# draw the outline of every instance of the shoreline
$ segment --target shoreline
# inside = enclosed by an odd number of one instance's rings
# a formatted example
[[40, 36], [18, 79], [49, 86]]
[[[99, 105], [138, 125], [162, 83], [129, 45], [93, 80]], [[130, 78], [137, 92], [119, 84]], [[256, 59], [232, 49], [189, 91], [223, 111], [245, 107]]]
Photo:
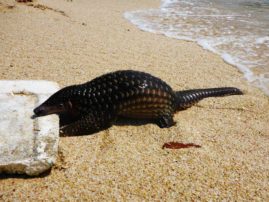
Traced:
[[[153, 124], [137, 126], [127, 125], [115, 125], [107, 130], [89, 136], [61, 137], [59, 147], [59, 159], [49, 174], [36, 178], [26, 178], [18, 176], [0, 175], [0, 199], [5, 200], [74, 200], [115, 200], [119, 201], [134, 200], [233, 200], [265, 200], [269, 198], [269, 183], [267, 179], [269, 174], [269, 164], [266, 160], [269, 153], [269, 125], [269, 98], [258, 89], [249, 85], [238, 70], [225, 62], [217, 55], [201, 48], [198, 44], [169, 38], [165, 36], [142, 31], [123, 17], [123, 12], [133, 10], [158, 6], [160, 2], [143, 0], [138, 2], [127, 2], [122, 0], [102, 1], [39, 1], [35, 2], [50, 9], [15, 3], [15, 8], [0, 10], [0, 51], [4, 54], [0, 56], [0, 79], [32, 79], [53, 80], [64, 86], [79, 83], [83, 83], [107, 72], [124, 69], [130, 69], [148, 72], [164, 80], [175, 90], [229, 86], [234, 86], [243, 90], [246, 95], [205, 99], [189, 109], [177, 113], [174, 118], [177, 122], [177, 126], [167, 129], [160, 129]], [[162, 149], [162, 144], [174, 141], [201, 145], [201, 148], [193, 148], [174, 150]], [[62, 15], [60, 11], [64, 12], [66, 16]]]
[[[266, 75], [268, 73], [261, 74], [256, 74], [260, 71], [254, 69], [254, 71], [250, 68], [245, 65], [234, 61], [238, 59], [234, 55], [230, 55], [227, 51], [223, 53], [219, 52], [222, 50], [218, 50], [207, 42], [207, 41], [201, 38], [200, 39], [196, 39], [191, 36], [179, 36], [171, 34], [168, 30], [165, 31], [161, 29], [153, 29], [151, 23], [136, 16], [137, 14], [135, 13], [144, 13], [148, 11], [144, 9], [140, 10], [137, 10], [124, 12], [123, 16], [126, 19], [140, 29], [140, 30], [152, 33], [154, 34], [163, 35], [169, 38], [171, 38], [188, 42], [193, 42], [197, 44], [203, 48], [203, 49], [211, 52], [217, 55], [223, 59], [223, 61], [230, 65], [231, 65], [236, 68], [242, 73], [244, 78], [253, 86], [261, 90], [265, 95], [269, 96], [269, 91], [266, 82], [266, 78], [264, 78], [264, 74]], [[157, 8], [152, 8], [148, 9], [149, 11], [152, 9], [157, 10], [162, 8], [162, 4]], [[163, 2], [164, 6], [168, 2]], [[156, 21], [155, 23], [152, 24], [156, 24]], [[161, 23], [158, 24], [161, 25]]]

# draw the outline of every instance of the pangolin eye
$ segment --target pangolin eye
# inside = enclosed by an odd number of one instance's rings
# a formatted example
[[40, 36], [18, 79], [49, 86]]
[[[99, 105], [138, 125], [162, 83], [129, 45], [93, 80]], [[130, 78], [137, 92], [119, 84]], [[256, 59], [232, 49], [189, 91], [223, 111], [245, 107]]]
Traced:
[[63, 105], [65, 104], [61, 103], [60, 102], [59, 107], [63, 108], [65, 106]]

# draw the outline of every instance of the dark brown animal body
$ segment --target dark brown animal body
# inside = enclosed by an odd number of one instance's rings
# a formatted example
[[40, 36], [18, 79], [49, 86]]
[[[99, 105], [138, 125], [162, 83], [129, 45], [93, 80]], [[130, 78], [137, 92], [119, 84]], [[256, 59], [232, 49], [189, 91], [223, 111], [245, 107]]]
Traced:
[[243, 93], [239, 89], [231, 87], [203, 89], [180, 91], [173, 91], [171, 87], [162, 80], [147, 73], [140, 72], [136, 71], [126, 70], [106, 74], [84, 84], [65, 87], [53, 95], [46, 101], [34, 110], [35, 116], [43, 116], [55, 113], [60, 116], [60, 123], [63, 127], [63, 132], [70, 134], [89, 134], [107, 128], [112, 125], [117, 118], [121, 117], [152, 120], [161, 128], [170, 127], [175, 124], [173, 116], [176, 111], [184, 109], [191, 106], [200, 100], [207, 97], [212, 97], [232, 95], [238, 95]]

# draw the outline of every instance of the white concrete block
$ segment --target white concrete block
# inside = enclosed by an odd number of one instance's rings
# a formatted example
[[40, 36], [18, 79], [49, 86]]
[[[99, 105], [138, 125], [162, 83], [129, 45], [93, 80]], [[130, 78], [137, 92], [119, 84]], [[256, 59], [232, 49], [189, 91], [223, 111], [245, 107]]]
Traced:
[[13, 173], [24, 173], [28, 175], [37, 175], [51, 168], [51, 167], [55, 162], [57, 157], [59, 136], [59, 123], [58, 116], [53, 115], [32, 119], [33, 109], [47, 99], [50, 95], [59, 90], [58, 84], [54, 82], [44, 81], [13, 81], [1, 80], [0, 83], [0, 159], [0, 172]]

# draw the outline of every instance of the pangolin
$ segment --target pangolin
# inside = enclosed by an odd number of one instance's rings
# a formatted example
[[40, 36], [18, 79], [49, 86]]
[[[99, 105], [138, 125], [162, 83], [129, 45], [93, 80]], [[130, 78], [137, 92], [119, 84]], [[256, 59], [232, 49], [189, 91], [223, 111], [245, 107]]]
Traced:
[[65, 87], [54, 94], [38, 107], [34, 109], [35, 117], [52, 114], [56, 114], [60, 116], [60, 124], [63, 133], [79, 135], [93, 133], [108, 128], [120, 117], [148, 120], [154, 122], [161, 128], [167, 128], [173, 126], [175, 123], [173, 116], [177, 111], [185, 109], [191, 106], [204, 98], [211, 97], [216, 97], [232, 95], [239, 95], [244, 94], [238, 88], [228, 87], [175, 91], [165, 82], [158, 78], [147, 73], [129, 70], [124, 70], [105, 74], [90, 81], [83, 84]]

